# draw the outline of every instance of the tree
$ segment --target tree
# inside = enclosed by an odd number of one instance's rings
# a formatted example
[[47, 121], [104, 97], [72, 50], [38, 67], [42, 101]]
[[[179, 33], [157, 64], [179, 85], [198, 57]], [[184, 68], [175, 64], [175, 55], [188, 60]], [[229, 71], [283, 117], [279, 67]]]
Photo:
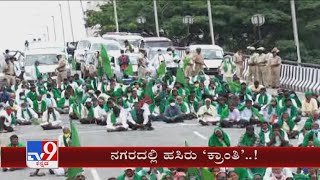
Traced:
[[[252, 1], [244, 0], [220, 0], [218, 1], [212, 1], [212, 12], [215, 37], [216, 44], [220, 45], [227, 51], [235, 51], [239, 49], [244, 49], [249, 45], [253, 44], [257, 47], [262, 46], [269, 50], [276, 46], [281, 50], [281, 56], [285, 59], [296, 60], [296, 52], [293, 37], [290, 3], [290, 0], [256, 0]], [[207, 8], [207, 2], [202, 0], [185, 0], [181, 1], [171, 0], [157, 0], [158, 16], [160, 29], [164, 29], [167, 37], [181, 41], [180, 45], [186, 45], [195, 41], [198, 43], [211, 43], [210, 32], [208, 21]], [[320, 35], [320, 16], [317, 9], [320, 7], [320, 2], [316, 1], [296, 1], [297, 17], [302, 58], [303, 62], [311, 62], [320, 63], [320, 44], [317, 37]], [[155, 28], [153, 6], [153, 0], [134, 0], [130, 1], [122, 0], [118, 0], [118, 18], [120, 31], [141, 32], [143, 31], [155, 34]], [[86, 21], [86, 25], [91, 27], [97, 24], [101, 24], [101, 35], [110, 32], [115, 31], [113, 8], [113, 3], [100, 6], [101, 11], [89, 11]], [[265, 23], [261, 28], [262, 41], [258, 44], [254, 44], [258, 41], [257, 30], [251, 23], [251, 16], [258, 13], [265, 14]], [[186, 25], [182, 23], [182, 18], [186, 15], [192, 15], [194, 18], [194, 22], [190, 27], [190, 34], [187, 34]], [[141, 15], [146, 17], [146, 23], [143, 25], [137, 23], [136, 18]], [[204, 35], [203, 39], [197, 38], [200, 33]]]

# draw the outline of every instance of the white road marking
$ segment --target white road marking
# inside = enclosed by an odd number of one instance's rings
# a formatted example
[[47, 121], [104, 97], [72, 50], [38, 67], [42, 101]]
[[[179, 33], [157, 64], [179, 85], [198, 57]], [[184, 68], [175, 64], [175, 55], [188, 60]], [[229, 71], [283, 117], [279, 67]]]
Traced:
[[204, 140], [208, 140], [209, 139], [205, 136], [196, 131], [193, 131], [193, 133], [199, 137]]
[[92, 168], [91, 171], [92, 176], [94, 180], [101, 180], [101, 179], [96, 169]]

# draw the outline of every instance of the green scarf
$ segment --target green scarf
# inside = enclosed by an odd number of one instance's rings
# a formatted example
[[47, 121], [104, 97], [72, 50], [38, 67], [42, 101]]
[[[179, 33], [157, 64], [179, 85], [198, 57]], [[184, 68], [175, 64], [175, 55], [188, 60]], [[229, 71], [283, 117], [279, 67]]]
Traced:
[[11, 125], [16, 125], [17, 124], [16, 117], [13, 112], [10, 114], [11, 120]]
[[81, 118], [82, 104], [73, 104], [73, 112], [78, 116], [76, 117]]
[[117, 121], [117, 118], [113, 112], [112, 111], [111, 117], [111, 121], [113, 125], [115, 125]]
[[182, 113], [186, 113], [188, 110], [188, 108], [184, 102], [178, 104], [180, 107]]
[[[290, 111], [290, 118], [293, 117], [297, 117], [298, 115], [298, 111], [296, 107], [292, 105], [291, 104]], [[280, 112], [280, 114], [282, 114], [287, 111], [287, 107], [286, 106], [282, 108]]]
[[136, 109], [134, 109], [136, 108], [132, 109], [130, 114], [131, 114], [133, 120], [136, 122], [138, 118], [137, 117]]
[[266, 105], [268, 103], [268, 99], [269, 99], [268, 95], [264, 94], [266, 95], [262, 95], [260, 94], [258, 98], [258, 101], [259, 105]]
[[[56, 118], [56, 114], [53, 112], [55, 111], [52, 112], [53, 116], [55, 122], [57, 119]], [[46, 113], [48, 113], [47, 122], [49, 122], [50, 116], [49, 111]]]
[[91, 78], [91, 84], [94, 90], [97, 90], [97, 82], [96, 78]]
[[42, 100], [41, 103], [41, 109], [39, 109], [39, 105], [38, 101], [33, 101], [33, 109], [37, 112], [42, 112], [46, 111], [47, 107], [47, 106], [46, 102]]
[[[307, 147], [309, 143], [310, 136], [313, 136], [313, 143], [315, 147], [319, 147], [320, 145], [320, 143], [317, 137], [316, 136], [315, 131], [314, 133], [311, 129], [311, 131], [305, 134], [302, 145], [303, 147]], [[316, 132], [318, 133], [318, 136], [320, 136], [320, 132]]]
[[[259, 133], [259, 140], [261, 145], [264, 145], [266, 143], [265, 140], [265, 133], [261, 130]], [[272, 130], [271, 129], [270, 126], [269, 124], [268, 131]]]
[[224, 72], [227, 72], [228, 70], [228, 64], [232, 65], [231, 66], [231, 72], [234, 72], [234, 70], [236, 67], [236, 66], [232, 64], [229, 60], [225, 60], [223, 61], [224, 65], [223, 66]]
[[[284, 138], [285, 136], [285, 134], [285, 133], [287, 133], [282, 130], [280, 130], [280, 136]], [[273, 133], [271, 129], [270, 132], [269, 136], [270, 140], [273, 138]]]
[[102, 93], [106, 93], [105, 94], [107, 93], [106, 89], [105, 85], [106, 86], [104, 82], [102, 82], [101, 85], [101, 89]]
[[94, 118], [94, 108], [92, 107], [91, 106], [89, 110], [88, 108], [88, 118]]
[[[69, 144], [67, 141], [67, 136], [66, 138], [64, 134], [63, 136], [63, 141], [66, 148], [67, 146], [68, 148]], [[71, 137], [72, 136], [68, 137], [71, 138]]]
[[[216, 128], [215, 128], [213, 133], [209, 139], [208, 146], [211, 147], [229, 147], [230, 145], [230, 140], [228, 135], [219, 127], [218, 127]], [[222, 138], [222, 140], [218, 138], [215, 134], [218, 130], [222, 131], [223, 140]]]
[[60, 98], [61, 98], [61, 91], [59, 89], [55, 88], [53, 88], [52, 91], [55, 101], [56, 100]]
[[[276, 104], [275, 111], [276, 115], [279, 116], [280, 116], [280, 107], [277, 105]], [[270, 104], [268, 107], [268, 113], [270, 116], [273, 110], [273, 106]]]
[[27, 94], [27, 96], [31, 101], [35, 101], [37, 98], [37, 93], [35, 92], [29, 91]]
[[31, 119], [34, 118], [31, 113], [29, 109], [27, 107], [26, 109], [22, 109], [21, 113], [23, 114], [21, 114], [23, 119], [25, 119], [24, 111], [26, 110], [28, 114], [28, 115]]
[[250, 136], [246, 133], [245, 132], [241, 139], [239, 143], [240, 146], [246, 146], [251, 147], [249, 146], [254, 146], [256, 141], [258, 138], [255, 134], [251, 137], [252, 136]]
[[37, 79], [41, 78], [42, 75], [41, 74], [38, 68], [38, 66], [34, 65], [35, 69], [36, 77]]
[[[260, 120], [258, 121], [264, 122], [265, 120], [263, 116], [263, 115], [260, 114], [259, 110], [253, 107], [251, 107], [252, 113], [252, 114], [258, 118]], [[238, 107], [239, 111], [243, 111], [246, 107], [245, 105], [241, 105]]]

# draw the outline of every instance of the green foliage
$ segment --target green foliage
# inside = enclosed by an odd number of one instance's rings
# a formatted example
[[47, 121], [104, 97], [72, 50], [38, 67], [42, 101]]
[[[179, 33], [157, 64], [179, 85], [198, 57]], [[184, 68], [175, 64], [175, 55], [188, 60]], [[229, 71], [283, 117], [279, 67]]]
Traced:
[[[295, 61], [296, 57], [295, 47], [293, 41], [293, 35], [290, 4], [290, 0], [223, 0], [215, 1], [211, 0], [214, 31], [216, 43], [225, 48], [226, 51], [235, 51], [239, 49], [243, 49], [249, 45], [263, 46], [269, 51], [276, 45], [281, 51], [281, 56]], [[186, 15], [191, 14], [194, 18], [194, 23], [189, 26], [189, 32], [195, 36], [203, 32], [204, 38], [202, 39], [196, 38], [194, 43], [211, 43], [210, 32], [208, 21], [208, 15], [207, 2], [202, 0], [157, 0], [158, 17], [160, 29], [164, 30], [167, 37], [176, 39], [185, 40], [188, 36], [187, 26], [182, 22], [182, 18]], [[305, 62], [317, 62], [320, 54], [320, 44], [317, 37], [320, 35], [320, 15], [318, 12], [320, 5], [320, 1], [296, 1], [297, 20], [301, 50], [302, 60]], [[118, 19], [120, 31], [141, 32], [143, 31], [155, 33], [155, 26], [152, 0], [133, 0], [129, 1], [123, 0], [117, 0]], [[101, 29], [100, 34], [115, 31], [116, 27], [114, 21], [113, 6], [112, 2], [100, 7], [101, 11], [91, 11], [87, 12], [86, 26], [90, 27], [100, 23]], [[251, 22], [251, 16], [258, 13], [265, 14], [265, 24], [261, 26], [261, 33], [262, 41], [258, 42], [258, 28], [253, 26]], [[136, 20], [138, 16], [142, 16], [146, 17], [146, 24], [138, 24]]]

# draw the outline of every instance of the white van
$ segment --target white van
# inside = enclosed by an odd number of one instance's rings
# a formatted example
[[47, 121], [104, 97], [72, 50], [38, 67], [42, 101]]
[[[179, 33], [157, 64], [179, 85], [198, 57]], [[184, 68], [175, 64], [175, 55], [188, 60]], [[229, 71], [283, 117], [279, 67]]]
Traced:
[[120, 43], [114, 40], [106, 40], [102, 38], [98, 37], [95, 37], [91, 38], [87, 38], [79, 41], [76, 48], [75, 53], [74, 55], [78, 62], [85, 61], [85, 55], [87, 50], [87, 53], [92, 54], [96, 52], [101, 50], [101, 45], [104, 45], [110, 57], [110, 59], [119, 57], [121, 53], [120, 52], [121, 48]]
[[206, 74], [214, 74], [218, 73], [219, 68], [222, 62], [223, 57], [224, 53], [223, 49], [219, 46], [215, 45], [202, 45], [198, 44], [200, 45], [190, 45], [189, 47], [192, 53], [196, 53], [196, 49], [199, 48], [201, 48], [201, 53], [204, 59], [204, 62], [208, 68], [206, 68], [204, 69]]
[[[25, 71], [24, 75], [24, 79], [29, 81], [32, 80], [32, 74], [35, 63], [37, 61], [39, 62], [39, 66], [38, 66], [40, 73], [45, 74], [49, 77], [50, 77], [54, 79], [56, 78], [56, 74], [55, 70], [58, 66], [58, 62], [57, 55], [61, 55], [66, 59], [67, 59], [66, 54], [60, 51], [53, 51], [42, 49], [44, 50], [31, 50], [26, 52], [24, 62], [23, 61]], [[68, 63], [66, 65], [67, 73], [70, 74], [70, 67]]]
[[172, 47], [173, 45], [172, 41], [169, 39], [165, 37], [146, 37], [142, 39], [141, 39], [139, 43], [139, 47], [140, 49], [147, 48], [157, 47], [158, 48], [165, 48]]

